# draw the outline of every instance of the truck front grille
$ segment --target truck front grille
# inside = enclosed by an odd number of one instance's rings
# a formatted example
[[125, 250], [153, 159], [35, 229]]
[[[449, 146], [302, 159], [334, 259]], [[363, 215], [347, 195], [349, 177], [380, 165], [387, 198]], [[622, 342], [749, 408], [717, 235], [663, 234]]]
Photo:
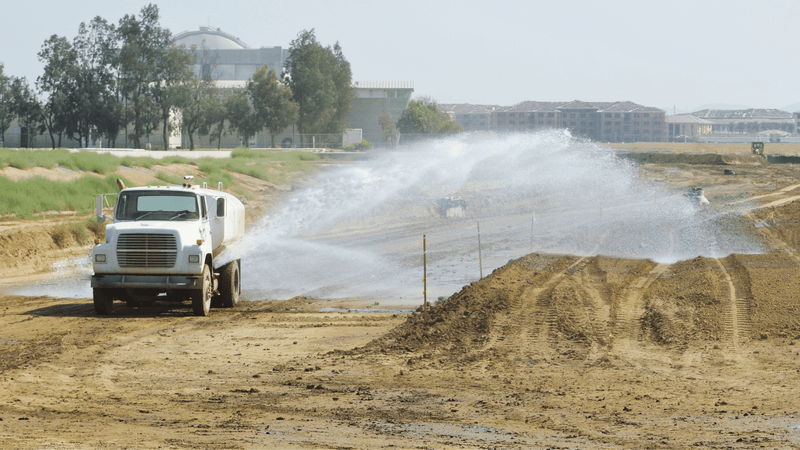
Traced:
[[117, 244], [117, 257], [120, 267], [129, 268], [170, 268], [175, 266], [177, 255], [177, 247], [175, 235], [169, 234], [158, 234], [126, 233], [119, 236]]

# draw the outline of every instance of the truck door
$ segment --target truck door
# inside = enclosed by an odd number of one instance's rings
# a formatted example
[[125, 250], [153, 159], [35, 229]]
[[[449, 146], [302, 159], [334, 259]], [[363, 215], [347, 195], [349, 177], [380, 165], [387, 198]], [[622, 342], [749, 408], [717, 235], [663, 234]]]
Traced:
[[225, 223], [226, 207], [224, 198], [220, 197], [206, 196], [209, 203], [209, 210], [212, 232], [212, 246], [215, 250], [221, 245], [225, 237]]

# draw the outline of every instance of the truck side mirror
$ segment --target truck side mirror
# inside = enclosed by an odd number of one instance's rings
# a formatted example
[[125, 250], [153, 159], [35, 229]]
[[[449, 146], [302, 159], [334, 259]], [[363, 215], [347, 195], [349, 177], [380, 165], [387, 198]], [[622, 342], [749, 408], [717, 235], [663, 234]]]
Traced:
[[223, 198], [218, 198], [216, 202], [217, 208], [216, 213], [216, 217], [224, 217], [225, 215], [225, 199]]

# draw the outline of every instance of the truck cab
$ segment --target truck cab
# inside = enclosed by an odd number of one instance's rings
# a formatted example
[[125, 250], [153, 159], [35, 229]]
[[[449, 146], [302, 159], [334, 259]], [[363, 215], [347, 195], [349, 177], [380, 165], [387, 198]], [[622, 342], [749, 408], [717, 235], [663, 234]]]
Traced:
[[236, 197], [225, 192], [192, 185], [190, 177], [189, 182], [179, 186], [156, 186], [125, 188], [117, 194], [103, 194], [98, 197], [98, 220], [108, 220], [103, 211], [104, 200], [107, 195], [118, 195], [111, 222], [106, 228], [106, 242], [95, 246], [92, 251], [93, 275], [91, 279], [95, 311], [100, 315], [111, 314], [115, 299], [135, 307], [166, 297], [168, 301], [181, 302], [190, 300], [195, 315], [206, 316], [213, 304], [225, 307], [234, 307], [238, 302], [241, 288], [240, 261], [215, 261], [227, 244], [244, 234], [244, 207]]

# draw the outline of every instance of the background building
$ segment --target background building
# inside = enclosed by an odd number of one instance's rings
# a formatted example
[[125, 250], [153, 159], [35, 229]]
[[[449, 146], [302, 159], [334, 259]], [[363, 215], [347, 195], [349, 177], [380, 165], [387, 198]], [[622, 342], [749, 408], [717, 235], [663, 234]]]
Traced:
[[775, 109], [755, 109], [733, 110], [707, 109], [691, 113], [691, 115], [705, 120], [712, 124], [712, 133], [720, 135], [729, 134], [754, 134], [765, 131], [776, 130], [793, 133], [796, 126], [792, 113]]
[[605, 142], [660, 142], [666, 138], [665, 111], [658, 108], [642, 106], [632, 102], [585, 102], [576, 100], [567, 103], [526, 101], [509, 107], [499, 108], [492, 112], [493, 129], [499, 131], [522, 131], [546, 128], [566, 128], [575, 136]]
[[681, 114], [666, 117], [667, 127], [667, 140], [680, 142], [689, 141], [696, 141], [712, 133], [712, 122], [695, 116], [691, 114]]
[[197, 76], [210, 75], [213, 80], [232, 80], [245, 81], [250, 79], [254, 73], [265, 65], [270, 69], [275, 69], [277, 75], [280, 76], [285, 62], [288, 57], [288, 50], [281, 47], [263, 47], [255, 49], [251, 48], [245, 43], [234, 36], [215, 28], [201, 26], [198, 31], [186, 31], [179, 33], [173, 37], [173, 42], [177, 45], [184, 45], [188, 50], [193, 48], [197, 58], [197, 62], [194, 66], [194, 71]]
[[492, 129], [492, 125], [491, 120], [493, 111], [500, 108], [500, 106], [494, 105], [451, 104], [439, 104], [438, 107], [449, 115], [455, 122], [460, 124], [466, 131], [487, 131]]
[[362, 138], [374, 144], [384, 143], [384, 138], [379, 122], [379, 118], [385, 111], [390, 115], [396, 124], [409, 103], [414, 89], [414, 84], [410, 81], [357, 81], [352, 84], [355, 91], [355, 97], [351, 104], [351, 110], [349, 116], [350, 128], [362, 129]]

